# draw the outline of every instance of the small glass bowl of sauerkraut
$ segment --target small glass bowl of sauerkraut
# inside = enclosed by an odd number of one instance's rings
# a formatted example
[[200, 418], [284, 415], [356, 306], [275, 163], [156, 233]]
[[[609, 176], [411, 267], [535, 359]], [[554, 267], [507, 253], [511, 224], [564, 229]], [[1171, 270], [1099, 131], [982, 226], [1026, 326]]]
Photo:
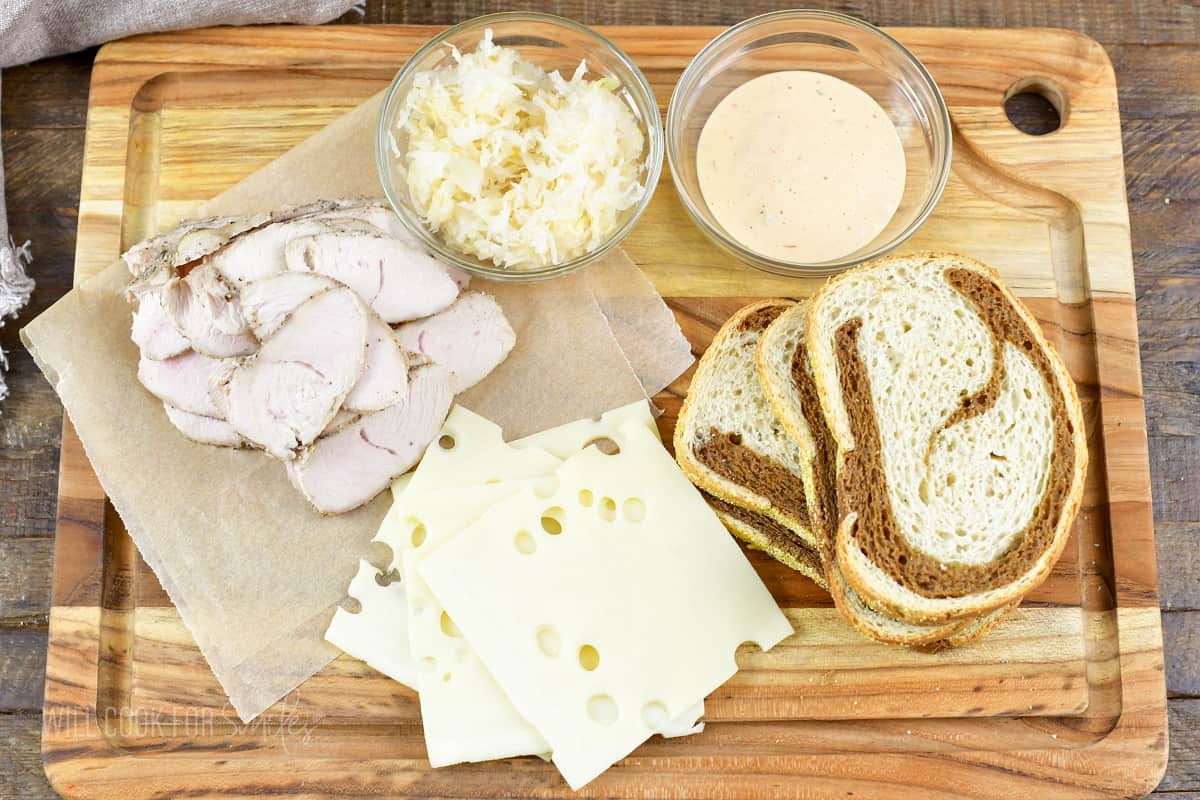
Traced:
[[422, 46], [397, 75], [385, 96], [376, 142], [379, 176], [391, 205], [410, 232], [437, 256], [483, 278], [528, 281], [564, 275], [604, 255], [627, 235], [648, 205], [663, 162], [663, 137], [658, 107], [650, 85], [629, 57], [606, 38], [570, 20], [546, 14], [514, 12], [488, 15], [452, 27]]

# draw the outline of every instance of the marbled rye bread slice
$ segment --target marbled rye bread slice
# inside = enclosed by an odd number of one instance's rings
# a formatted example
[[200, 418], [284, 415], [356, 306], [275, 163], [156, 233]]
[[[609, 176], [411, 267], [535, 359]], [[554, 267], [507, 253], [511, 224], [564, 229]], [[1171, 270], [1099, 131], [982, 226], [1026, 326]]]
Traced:
[[910, 646], [945, 647], [965, 640], [966, 629], [979, 626], [971, 619], [953, 621], [936, 625], [916, 625], [895, 620], [871, 608], [847, 585], [833, 555], [833, 519], [837, 507], [834, 486], [834, 442], [820, 410], [816, 386], [807, 355], [806, 339], [807, 301], [801, 301], [778, 316], [760, 338], [756, 354], [758, 376], [775, 414], [811, 462], [805, 483], [813, 529], [821, 544], [820, 553], [825, 583], [839, 610], [849, 623], [862, 634], [885, 643]]
[[806, 329], [809, 356], [823, 413], [836, 446], [836, 561], [847, 583], [867, 605], [899, 621], [929, 625], [983, 614], [1012, 605], [1043, 580], [1062, 550], [1080, 503], [1087, 455], [1082, 416], [1074, 384], [1032, 316], [991, 269], [971, 259], [950, 254], [922, 253], [882, 259], [834, 278], [811, 300]]
[[754, 354], [760, 336], [771, 322], [794, 303], [787, 300], [765, 300], [740, 309], [719, 330], [697, 366], [675, 428], [674, 441], [676, 459], [689, 479], [704, 491], [729, 504], [772, 519], [814, 550], [819, 544], [813, 531], [805, 489], [804, 472], [811, 469], [808, 457], [777, 420], [757, 378]]

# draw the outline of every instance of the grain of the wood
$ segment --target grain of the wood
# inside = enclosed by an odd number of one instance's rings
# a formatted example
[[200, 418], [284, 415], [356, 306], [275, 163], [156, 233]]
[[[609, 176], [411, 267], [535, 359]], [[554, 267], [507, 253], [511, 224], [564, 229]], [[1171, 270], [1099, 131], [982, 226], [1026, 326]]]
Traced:
[[[54, 488], [57, 483], [62, 410], [57, 397], [17, 338], [19, 324], [10, 323], [0, 329], [0, 347], [7, 352], [9, 367], [6, 379], [11, 393], [0, 409], [0, 537], [44, 536], [53, 535], [56, 503]], [[47, 307], [69, 288], [70, 255], [73, 251], [75, 213], [18, 210], [10, 214], [10, 231], [16, 241], [38, 237], [37, 274], [38, 285], [26, 314], [34, 314]]]
[[[0, 410], [0, 514], [0, 537], [49, 536], [54, 530], [61, 404], [17, 338], [19, 325], [50, 305], [69, 288], [77, 217], [81, 156], [91, 52], [5, 70], [2, 111], [9, 232], [15, 242], [33, 241], [37, 287], [22, 318], [0, 328], [0, 345], [8, 354], [10, 396]], [[19, 606], [19, 616], [45, 616], [50, 563], [41, 558], [20, 567], [28, 574], [0, 584], [0, 619]], [[0, 564], [0, 573], [7, 579], [12, 568]], [[18, 594], [36, 597], [36, 603], [14, 597]], [[49, 554], [48, 543], [37, 546]]]
[[[1200, 366], [1190, 361], [1148, 361], [1143, 361], [1143, 370], [1149, 434], [1153, 436], [1167, 436], [1187, 437], [1194, 434], [1196, 427], [1195, 422], [1200, 416], [1200, 392], [1196, 387]], [[1157, 337], [1162, 335], [1162, 327], [1152, 322], [1147, 322], [1139, 326], [1143, 336]]]
[[[987, 27], [1059, 27], [1082, 31], [1106, 43], [1124, 42], [1146, 44], [1175, 43], [1192, 46], [1200, 37], [1200, 13], [1189, 3], [1164, 3], [1151, 10], [1136, 0], [1078, 2], [1074, 0], [1022, 1], [1001, 4], [990, 0], [937, 0], [933, 2], [896, 4], [881, 0], [859, 0], [855, 2], [821, 3], [821, 7], [861, 17], [880, 25]], [[729, 25], [753, 15], [780, 8], [779, 4], [770, 0], [660, 0], [654, 3], [595, 3], [584, 0], [552, 0], [536, 4], [539, 9], [576, 18], [588, 24], [683, 25]], [[395, 0], [368, 4], [364, 22], [424, 24], [449, 24], [480, 14], [511, 9], [503, 0], [439, 0], [418, 4]], [[343, 21], [359, 21], [348, 13]]]
[[59, 797], [47, 781], [42, 764], [39, 744], [41, 728], [40, 714], [0, 714], [0, 797], [4, 800], [48, 800]]
[[[1150, 437], [1150, 448], [1156, 455], [1152, 463], [1152, 478], [1155, 487], [1154, 500], [1155, 515], [1164, 520], [1200, 520], [1200, 498], [1196, 490], [1196, 477], [1200, 472], [1200, 436], [1167, 436], [1158, 435]], [[1175, 523], [1179, 527], [1169, 528], [1176, 548], [1183, 546], [1183, 552], [1193, 553], [1200, 540], [1195, 537], [1196, 523]], [[1194, 583], [1174, 586], [1170, 593], [1175, 604], [1190, 608], [1200, 605], [1200, 586]], [[1177, 556], [1179, 549], [1168, 549], [1159, 550], [1167, 558], [1179, 557], [1182, 563], [1174, 567], [1167, 573], [1172, 577], [1180, 577], [1192, 571], [1191, 562], [1193, 557]]]
[[1153, 500], [1155, 517], [1164, 520], [1200, 521], [1200, 493], [1196, 489], [1196, 481], [1200, 471], [1200, 434], [1185, 436], [1150, 436], [1150, 448], [1156, 454], [1151, 464], [1151, 477], [1154, 488]]
[[1200, 699], [1181, 699], [1171, 703], [1169, 709], [1169, 735], [1172, 742], [1179, 742], [1181, 746], [1172, 748], [1166, 772], [1158, 787], [1159, 791], [1194, 790], [1200, 786], [1200, 748], [1196, 748], [1196, 742], [1200, 740]]
[[1142, 44], [1112, 44], [1106, 41], [1106, 49], [1112, 61], [1118, 80], [1122, 119], [1160, 120], [1171, 117], [1195, 119], [1200, 116], [1200, 52], [1193, 44], [1149, 46]]
[[1200, 698], [1200, 611], [1169, 611], [1162, 614], [1163, 634], [1166, 663], [1167, 689], [1172, 696]]
[[0, 537], [0, 621], [45, 622], [50, 594], [53, 565], [54, 542], [52, 538], [40, 537], [24, 537], [20, 538]]
[[[54, 483], [58, 472], [59, 452], [56, 441], [46, 445], [37, 442], [49, 426], [61, 426], [60, 420], [54, 419], [56, 399], [47, 385], [37, 383], [29, 373], [33, 366], [18, 363], [9, 376], [14, 384], [9, 399], [11, 412], [0, 419], [0, 494], [4, 501], [0, 506], [0, 537], [48, 536], [53, 534], [56, 500], [39, 487]], [[61, 405], [56, 411], [61, 419]]]
[[17, 628], [0, 626], [0, 715], [18, 713], [37, 713], [42, 707], [47, 630], [43, 627], [25, 627]]
[[63, 199], [78, 195], [78, 178], [81, 168], [80, 154], [83, 141], [83, 130], [74, 127], [31, 129], [3, 129], [3, 144], [5, 155], [6, 201], [12, 207], [18, 209], [49, 209], [64, 206]]
[[82, 129], [86, 121], [86, 105], [91, 67], [95, 53], [95, 47], [81, 52], [5, 69], [3, 77], [4, 128], [25, 129], [68, 127]]
[[[1156, 542], [1158, 553], [1161, 604], [1164, 610], [1200, 611], [1200, 522], [1159, 521], [1156, 525]], [[1196, 659], [1200, 668], [1200, 655]]]
[[[1086, 720], [1077, 728], [1048, 721], [1001, 721], [995, 733], [981, 737], [973, 720], [911, 720], [873, 722], [808, 721], [770, 725], [712, 725], [704, 736], [691, 740], [650, 741], [641, 756], [605, 774], [593, 789], [608, 796], [644, 795], [648, 768], [668, 781], [671, 796], [712, 797], [714, 772], [720, 764], [731, 770], [721, 787], [723, 794], [739, 797], [845, 797], [848, 790], [879, 797], [932, 796], [990, 798], [1020, 794], [1045, 798], [1044, 787], [1052, 787], [1071, 797], [1119, 796], [1148, 791], [1159, 776], [1158, 762], [1143, 751], [1108, 750], [1102, 754], [1072, 748], [1051, 759], [1037, 752], [1021, 751], [1032, 739], [1084, 747], [1104, 734], [1105, 726], [1089, 733]], [[361, 715], [328, 721], [312, 715], [302, 699], [256, 726], [229, 728], [229, 714], [173, 716], [135, 706], [109, 719], [133, 723], [110, 729], [117, 742], [139, 750], [139, 758], [126, 758], [120, 750], [78, 749], [100, 733], [81, 712], [96, 691], [96, 673], [80, 674], [78, 682], [51, 681], [57, 701], [46, 720], [47, 765], [58, 785], [73, 782], [72, 796], [129, 798], [152, 782], [156, 798], [195, 794], [201, 782], [214, 794], [303, 793], [309, 797], [381, 795], [386, 785], [404, 796], [558, 796], [564, 791], [554, 769], [531, 758], [504, 763], [504, 782], [498, 782], [492, 764], [429, 773], [417, 725], [361, 726]], [[1155, 609], [1132, 610], [1118, 621], [1129, 648], [1124, 657], [1126, 678], [1154, 682], [1157, 629]], [[1133, 685], [1123, 707], [1123, 724], [1142, 729], [1160, 753], [1163, 745], [1157, 711], [1142, 705], [1147, 696]], [[58, 623], [84, 637], [99, 615], [94, 608], [66, 608]], [[53, 648], [48, 672], [60, 674], [75, 656]], [[231, 745], [230, 735], [255, 737], [254, 744]], [[1070, 773], [1078, 754], [1088, 768], [1087, 774]], [[1070, 792], [1068, 774], [1083, 782], [1078, 791]], [[386, 702], [386, 698], [361, 696], [364, 702]], [[994, 783], [1001, 778], [1010, 786], [1000, 790]], [[274, 760], [283, 771], [268, 772]], [[1103, 762], [1106, 772], [1092, 771]], [[95, 784], [102, 774], [110, 782]], [[353, 682], [343, 691], [356, 692]]]
[[1154, 198], [1162, 202], [1168, 197], [1172, 203], [1200, 199], [1200, 156], [1193, 144], [1200, 136], [1200, 119], [1189, 117], [1181, 119], [1131, 119], [1123, 122], [1123, 139], [1130, 147], [1126, 152], [1127, 187], [1130, 199], [1135, 202], [1142, 197]]
[[[1138, 280], [1138, 311], [1140, 323], [1166, 321], [1177, 319], [1193, 319], [1200, 318], [1200, 274], [1185, 274], [1174, 276], [1148, 276]], [[1192, 389], [1199, 388], [1193, 384]]]
[[1200, 318], [1192, 319], [1191, 318], [1152, 321], [1157, 335], [1151, 341], [1143, 343], [1141, 350], [1143, 361], [1158, 361], [1168, 363], [1194, 363], [1200, 359]]
[[[1200, 245], [1200, 200], [1172, 200], [1168, 203], [1164, 196], [1131, 199], [1132, 219], [1136, 221], [1133, 238], [1135, 262], [1138, 266], [1138, 279], [1163, 276], [1195, 275], [1197, 267], [1194, 255]], [[1170, 164], [1157, 164], [1154, 169], [1169, 170]]]
[[[834, 608], [788, 607], [788, 617], [799, 634], [766, 654], [748, 646], [738, 654], [739, 672], [707, 701], [705, 719], [713, 723], [747, 720], [830, 719], [908, 719], [919, 704], [922, 716], [943, 718], [988, 716], [1035, 704], [1037, 717], [1079, 713], [1088, 701], [1088, 689], [1083, 674], [1080, 613], [1072, 608], [1020, 608], [979, 647], [950, 651], [935, 659], [913, 651], [863, 643], [861, 636], [843, 624]], [[127, 692], [137, 706], [180, 718], [204, 709], [218, 712], [229, 707], [224, 692], [214, 679], [175, 609], [139, 607], [132, 628], [131, 682]], [[394, 703], [395, 684], [350, 659], [339, 659], [309, 680], [290, 702], [266, 712], [265, 720], [300, 710], [333, 718], [356, 718], [360, 726], [413, 724], [419, 718], [415, 697], [404, 703]], [[1011, 661], [1026, 664], [1019, 675], [1004, 668]], [[888, 676], [885, 689], [878, 678], [885, 669]], [[776, 598], [787, 607], [791, 604], [776, 591]]]

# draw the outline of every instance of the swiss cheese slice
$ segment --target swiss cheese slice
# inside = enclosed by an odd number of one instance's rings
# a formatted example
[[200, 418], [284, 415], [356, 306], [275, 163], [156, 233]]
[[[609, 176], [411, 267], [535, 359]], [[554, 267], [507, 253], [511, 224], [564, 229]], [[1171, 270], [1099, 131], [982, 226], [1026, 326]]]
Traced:
[[[386, 574], [367, 561], [360, 558], [358, 571], [348, 587], [348, 596], [358, 602], [359, 610], [355, 613], [342, 608], [336, 609], [324, 638], [349, 655], [365, 662], [389, 677], [413, 689], [417, 689], [417, 665], [410, 648], [408, 632], [408, 607], [405, 589], [400, 580], [399, 571], [389, 567]], [[374, 541], [401, 527], [400, 511], [395, 502], [384, 519]], [[402, 495], [412, 477], [409, 473], [393, 481], [392, 490], [394, 499]]]
[[414, 496], [427, 491], [494, 484], [509, 480], [546, 476], [558, 466], [562, 459], [537, 446], [534, 441], [518, 447], [504, 441], [501, 428], [494, 423], [457, 405], [449, 415], [439, 435], [429, 446], [401, 498]]
[[366, 560], [360, 560], [358, 572], [350, 583], [348, 595], [358, 601], [359, 610], [353, 613], [341, 608], [337, 608], [325, 636], [326, 640], [353, 657], [361, 660], [391, 678], [413, 689], [417, 688], [417, 666], [411, 651], [408, 633], [408, 608], [404, 587], [398, 579], [385, 584], [379, 580], [380, 571]]
[[421, 560], [472, 522], [488, 507], [552, 473], [562, 460], [534, 446], [517, 448], [504, 442], [500, 427], [462, 407], [454, 408], [403, 491], [397, 497], [377, 538], [393, 550], [393, 566], [399, 569], [407, 595], [407, 632], [411, 654], [417, 665], [423, 727], [429, 760], [433, 767], [525, 755], [544, 755], [549, 749], [543, 738], [516, 710], [414, 570]]
[[415, 570], [425, 557], [462, 530], [493, 504], [531, 485], [531, 479], [448, 490], [406, 493], [399, 502], [418, 527], [421, 535], [408, 539], [413, 546], [401, 552], [403, 583], [408, 591], [407, 628], [411, 652], [419, 667], [418, 684], [423, 725], [429, 761], [434, 768], [458, 763], [549, 753], [549, 745], [517, 711]]
[[612, 438], [626, 423], [634, 422], [643, 426], [657, 438], [659, 433], [648, 402], [642, 400], [606, 412], [597, 419], [582, 419], [540, 432], [512, 442], [512, 446], [519, 448], [536, 447], [564, 460], [578, 453], [593, 443], [602, 450], [611, 449]]
[[[448, 616], [443, 624], [443, 608], [415, 570], [422, 560], [476, 519], [486, 508], [524, 488], [552, 492], [556, 478], [545, 481], [565, 458], [592, 444], [607, 448], [621, 426], [631, 422], [659, 435], [647, 402], [641, 401], [605, 413], [601, 418], [580, 420], [505, 444], [500, 427], [466, 409], [455, 408], [416, 471], [396, 480], [392, 487], [394, 502], [375, 539], [388, 545], [393, 551], [391, 584], [381, 585], [377, 569], [363, 561], [350, 592], [363, 606], [358, 615], [339, 609], [326, 637], [335, 645], [420, 692], [425, 736], [432, 766], [529, 754], [545, 756], [549, 745], [517, 711]], [[702, 731], [703, 700], [661, 726], [662, 736], [682, 736]]]
[[609, 435], [618, 451], [610, 456], [592, 446], [571, 457], [558, 469], [555, 489], [528, 487], [490, 508], [477, 521], [431, 554], [417, 570], [521, 715], [539, 731], [553, 750], [553, 760], [573, 789], [581, 787], [724, 683], [736, 671], [735, 650], [747, 640], [769, 649], [793, 630], [733, 539], [654, 435], [638, 421], [627, 421]]

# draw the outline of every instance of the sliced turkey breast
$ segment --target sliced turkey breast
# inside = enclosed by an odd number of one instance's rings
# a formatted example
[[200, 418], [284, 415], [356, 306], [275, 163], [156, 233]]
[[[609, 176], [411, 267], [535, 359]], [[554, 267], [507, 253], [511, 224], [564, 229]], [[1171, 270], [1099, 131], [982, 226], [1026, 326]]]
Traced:
[[280, 272], [245, 284], [240, 291], [240, 301], [243, 316], [253, 332], [260, 340], [264, 340], [274, 333], [296, 307], [320, 293], [340, 285], [327, 276], [306, 272]]
[[229, 384], [240, 363], [239, 359], [231, 358], [221, 360], [208, 377], [209, 397], [214, 407], [220, 412], [216, 415], [221, 419], [229, 420]]
[[325, 292], [301, 304], [254, 355], [241, 361], [228, 383], [228, 419], [240, 435], [280, 459], [292, 459], [298, 450], [315, 440], [333, 418], [364, 370], [368, 315], [361, 301], [350, 289], [338, 287]]
[[364, 371], [342, 405], [346, 410], [358, 412], [376, 411], [390, 406], [403, 399], [408, 387], [408, 361], [393, 330], [374, 313], [368, 310], [368, 325]]
[[[360, 229], [365, 233], [377, 232], [382, 235], [399, 241], [415, 252], [426, 255], [452, 279], [461, 292], [470, 285], [471, 275], [456, 266], [436, 260], [403, 224], [391, 208], [381, 205], [366, 205], [361, 207], [350, 209], [354, 216], [342, 216], [342, 211], [332, 212], [323, 216], [324, 223], [332, 227], [351, 230]], [[370, 226], [372, 230], [364, 229], [364, 224]]]
[[371, 235], [351, 230], [339, 230], [295, 239], [287, 244], [286, 257], [289, 270], [322, 273], [354, 289], [386, 323], [396, 323], [428, 316], [449, 306], [458, 295], [458, 287], [440, 264], [418, 248], [398, 239]]
[[[371, 226], [386, 235], [416, 244], [412, 237], [391, 209], [379, 201], [349, 200], [323, 200], [300, 206], [285, 207], [274, 211], [241, 216], [214, 217], [186, 222], [173, 229], [138, 243], [123, 254], [122, 258], [134, 279], [130, 290], [137, 294], [149, 285], [160, 285], [176, 274], [176, 270], [217, 252], [247, 235], [264, 228], [299, 219], [321, 219], [340, 228], [362, 224]], [[445, 266], [450, 276], [464, 288], [470, 276], [455, 267]], [[252, 271], [260, 268], [250, 265]]]
[[368, 235], [410, 239], [396, 215], [387, 207], [375, 201], [333, 201], [298, 207], [290, 214], [278, 214], [267, 224], [239, 235], [212, 256], [212, 260], [223, 277], [233, 285], [240, 286], [285, 270], [285, 250], [288, 243], [297, 238], [339, 230], [347, 230]]
[[334, 222], [342, 220], [360, 220], [373, 226], [387, 236], [408, 241], [412, 241], [412, 236], [396, 214], [387, 204], [379, 202], [371, 202], [354, 209], [352, 214], [331, 213], [328, 218]]
[[327, 436], [337, 432], [348, 424], [359, 419], [363, 414], [360, 412], [352, 411], [342, 408], [337, 413], [323, 432], [321, 436]]
[[[392, 330], [372, 311], [367, 309], [369, 319], [365, 369], [345, 402], [346, 409], [357, 412], [378, 410], [391, 405], [402, 398], [407, 386], [407, 360]], [[241, 290], [241, 299], [243, 314], [260, 340], [269, 337], [301, 303], [320, 293], [343, 285], [327, 276], [306, 272], [285, 272], [251, 282]]]
[[468, 292], [445, 310], [431, 317], [399, 326], [397, 333], [402, 347], [419, 361], [439, 364], [450, 370], [453, 376], [452, 388], [455, 394], [461, 393], [480, 381], [505, 359], [515, 345], [516, 336], [498, 303], [489, 295], [478, 292]]
[[210, 379], [225, 367], [226, 362], [190, 351], [161, 361], [143, 357], [139, 360], [138, 378], [145, 388], [164, 402], [194, 414], [218, 418], [223, 416], [220, 408], [213, 402], [209, 389]]
[[237, 295], [208, 262], [203, 262], [189, 270], [186, 275], [169, 279], [162, 289], [162, 307], [177, 329], [188, 341], [193, 349], [205, 355], [217, 358], [249, 355], [257, 349], [258, 342], [243, 317]]
[[325, 226], [312, 216], [268, 225], [239, 237], [211, 257], [212, 264], [230, 285], [238, 287], [284, 271], [284, 250], [288, 242], [297, 237], [311, 235], [325, 230]]
[[190, 349], [190, 343], [178, 330], [164, 310], [160, 292], [151, 290], [142, 293], [138, 299], [138, 307], [133, 313], [131, 337], [144, 357], [156, 360], [163, 360], [183, 353]]
[[163, 403], [167, 416], [171, 423], [188, 438], [203, 444], [236, 448], [243, 446], [243, 441], [234, 428], [226, 420], [195, 414], [178, 408], [168, 403]]
[[287, 270], [285, 255], [288, 244], [298, 238], [343, 230], [367, 236], [382, 237], [384, 233], [369, 223], [355, 216], [342, 215], [356, 213], [354, 208], [312, 214], [264, 226], [239, 237], [211, 257], [211, 261], [220, 273], [231, 285], [238, 287]]
[[175, 275], [175, 270], [214, 252], [239, 235], [269, 222], [272, 215], [267, 212], [253, 215], [210, 218], [187, 222], [171, 230], [138, 243], [123, 254], [122, 258], [134, 279], [131, 290], [138, 293], [150, 286], [160, 285]]
[[392, 480], [412, 467], [420, 458], [439, 430], [453, 400], [450, 373], [442, 367], [431, 365], [413, 371], [406, 399], [380, 411], [364, 415], [338, 432], [320, 439], [303, 455], [287, 464], [289, 476], [294, 484], [321, 513], [341, 513], [359, 507], [388, 487]]
[[230, 243], [249, 233], [269, 225], [285, 222], [293, 219], [326, 214], [358, 214], [354, 209], [379, 207], [378, 201], [346, 200], [321, 200], [309, 204], [283, 207], [274, 211], [238, 216], [215, 217], [185, 222], [173, 229], [139, 243], [128, 250], [122, 258], [134, 278], [129, 288], [130, 294], [139, 294], [148, 287], [161, 285], [188, 266], [219, 251]]
[[[355, 210], [355, 217], [343, 217], [334, 212], [328, 215], [328, 220], [332, 225], [344, 220], [357, 219], [369, 223], [389, 237], [401, 240], [415, 250], [424, 251], [420, 243], [404, 225], [394, 211], [388, 206], [378, 203], [371, 203]], [[458, 267], [438, 261], [438, 266], [442, 268], [462, 291], [469, 286], [471, 275]]]

